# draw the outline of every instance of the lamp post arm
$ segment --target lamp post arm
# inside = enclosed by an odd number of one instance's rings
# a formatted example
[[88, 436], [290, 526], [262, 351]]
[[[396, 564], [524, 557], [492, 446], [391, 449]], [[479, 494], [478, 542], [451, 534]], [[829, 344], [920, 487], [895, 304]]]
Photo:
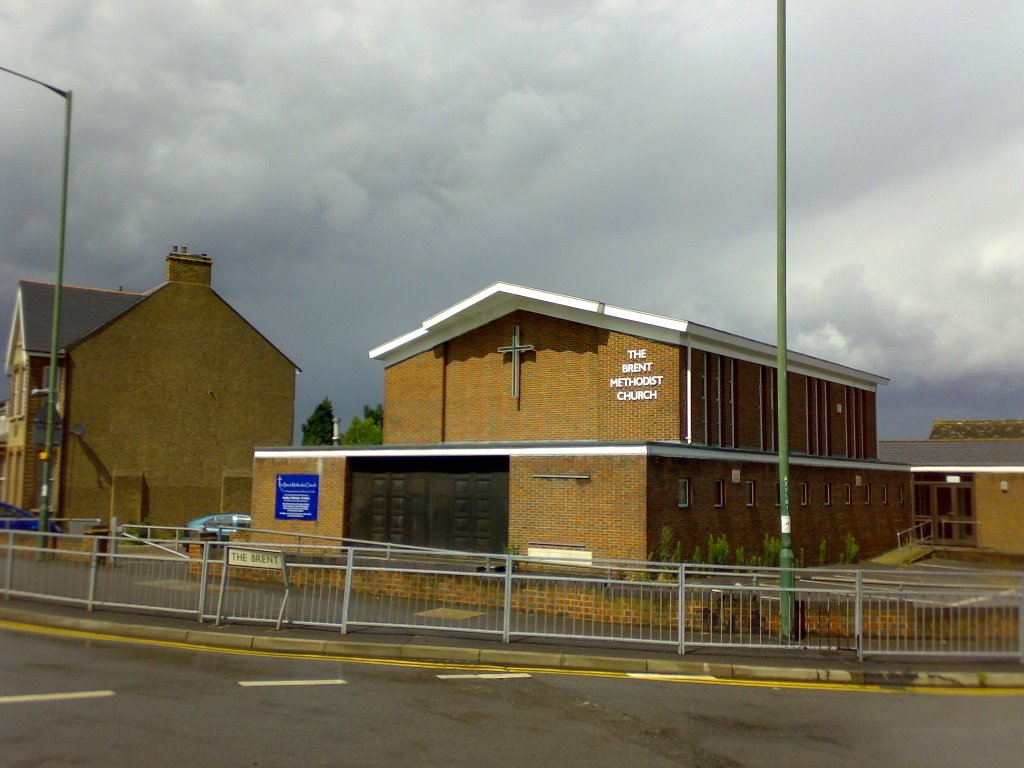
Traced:
[[1, 71], [41, 86], [62, 97], [65, 101], [65, 116], [59, 233], [55, 279], [48, 379], [46, 386], [46, 422], [43, 448], [40, 457], [42, 461], [40, 502], [39, 543], [41, 549], [45, 547], [49, 524], [49, 514], [52, 507], [51, 497], [52, 473], [54, 463], [51, 450], [53, 443], [58, 373], [58, 358], [64, 259], [65, 251], [72, 103], [72, 91], [59, 89], [45, 82], [5, 67], [0, 66]]

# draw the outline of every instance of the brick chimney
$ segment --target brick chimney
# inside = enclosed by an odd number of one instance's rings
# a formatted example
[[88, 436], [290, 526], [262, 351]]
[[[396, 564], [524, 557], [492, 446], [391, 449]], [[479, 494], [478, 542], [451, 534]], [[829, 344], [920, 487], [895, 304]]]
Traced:
[[210, 287], [212, 283], [212, 259], [205, 254], [189, 254], [186, 246], [174, 245], [166, 258], [166, 278], [168, 282], [175, 282], [195, 284]]

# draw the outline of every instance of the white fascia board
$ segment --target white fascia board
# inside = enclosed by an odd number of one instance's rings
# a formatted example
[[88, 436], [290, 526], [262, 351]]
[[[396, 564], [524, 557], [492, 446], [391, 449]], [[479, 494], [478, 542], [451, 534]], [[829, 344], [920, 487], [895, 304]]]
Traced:
[[598, 311], [601, 306], [599, 302], [512, 284], [503, 282], [496, 282], [487, 288], [428, 318], [423, 322], [422, 327], [428, 329], [441, 325], [446, 321], [457, 315], [465, 312], [495, 295], [504, 294], [533, 300], [546, 305], [550, 304], [594, 312]]
[[[745, 361], [777, 367], [777, 346], [704, 326], [691, 323], [688, 341], [696, 349], [729, 356]], [[787, 360], [788, 369], [792, 372], [876, 391], [878, 385], [888, 384], [890, 380], [882, 376], [794, 351], [789, 349]]]
[[10, 376], [13, 370], [14, 354], [16, 346], [15, 339], [19, 328], [21, 333], [22, 338], [24, 338], [24, 324], [21, 287], [20, 284], [16, 294], [15, 303], [6, 351], [5, 368], [5, 373]]
[[613, 317], [648, 326], [653, 326], [681, 333], [686, 333], [690, 325], [687, 321], [635, 310], [613, 306], [604, 306], [604, 314], [609, 317]]
[[305, 448], [259, 449], [254, 452], [255, 459], [336, 458], [404, 458], [453, 456], [457, 457], [504, 456], [646, 456], [650, 449], [647, 445], [537, 446], [504, 447], [494, 446], [468, 447], [464, 446], [417, 448], [412, 447], [351, 450], [329, 448], [315, 449]]
[[[768, 464], [778, 464], [778, 455], [773, 453], [747, 452], [740, 450], [718, 450], [692, 446], [665, 444], [653, 444], [650, 448], [651, 455], [675, 458], [686, 458], [736, 462], [746, 462]], [[910, 471], [910, 467], [906, 464], [841, 459], [832, 457], [821, 457], [790, 454], [790, 465], [813, 467], [859, 469], [865, 470], [876, 469], [895, 471]]]
[[1024, 466], [977, 466], [959, 465], [945, 466], [923, 465], [912, 465], [910, 469], [914, 472], [961, 473], [1024, 473]]
[[[613, 444], [579, 445], [547, 445], [539, 444], [531, 446], [454, 446], [450, 447], [436, 446], [421, 448], [410, 447], [351, 450], [331, 447], [319, 448], [301, 448], [259, 449], [254, 452], [254, 459], [392, 458], [480, 457], [487, 456], [529, 457], [660, 456], [674, 458], [772, 464], [778, 464], [778, 455], [755, 452], [718, 450], [680, 445], [658, 444], [619, 445]], [[909, 465], [877, 462], [839, 460], [819, 457], [791, 456], [790, 463], [797, 466], [866, 470], [911, 471]]]
[[403, 346], [411, 343], [427, 334], [426, 329], [420, 328], [409, 332], [392, 340], [370, 350], [368, 355], [372, 359], [384, 358], [390, 352]]
[[[388, 365], [404, 360], [516, 310], [532, 311], [544, 315], [675, 345], [688, 346], [750, 362], [776, 366], [776, 346], [675, 318], [604, 304], [600, 302], [502, 282], [497, 282], [445, 310], [426, 319], [419, 328], [369, 351], [370, 359], [380, 359]], [[788, 359], [791, 371], [875, 391], [878, 384], [888, 384], [887, 378], [810, 356], [790, 351]]]
[[370, 350], [369, 355], [370, 359], [380, 359], [389, 364], [414, 356], [436, 345], [516, 310], [534, 307], [539, 313], [553, 314], [552, 309], [562, 308], [591, 313], [598, 312], [601, 306], [599, 302], [525, 287], [503, 282], [497, 282], [423, 321], [421, 327]]

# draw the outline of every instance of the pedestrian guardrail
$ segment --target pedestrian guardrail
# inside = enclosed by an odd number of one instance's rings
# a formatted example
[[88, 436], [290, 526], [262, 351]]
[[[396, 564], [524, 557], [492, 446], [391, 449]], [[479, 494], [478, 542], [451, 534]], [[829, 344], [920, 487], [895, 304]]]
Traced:
[[[566, 639], [599, 644], [656, 645], [684, 653], [696, 647], [756, 647], [838, 651], [858, 656], [939, 655], [1015, 658], [1024, 663], [1024, 573], [1000, 572], [795, 568], [795, 587], [783, 589], [778, 568], [595, 560], [589, 564], [509, 554], [479, 554], [388, 545], [274, 544], [287, 564], [285, 580], [276, 568], [245, 568], [228, 563], [227, 549], [267, 550], [267, 542], [147, 540], [138, 536], [46, 534], [43, 549], [38, 531], [0, 531], [0, 596], [78, 605], [87, 610], [123, 610], [188, 617], [199, 621], [301, 626], [342, 633], [366, 627], [493, 637], [508, 643], [515, 638]], [[789, 627], [783, 618], [783, 602], [794, 605]], [[255, 562], [253, 558], [235, 557], [230, 562]]]

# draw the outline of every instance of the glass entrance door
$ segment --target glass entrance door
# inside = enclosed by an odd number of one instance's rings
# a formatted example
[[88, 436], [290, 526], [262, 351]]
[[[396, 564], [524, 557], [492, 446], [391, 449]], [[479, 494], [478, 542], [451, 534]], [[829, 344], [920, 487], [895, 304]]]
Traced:
[[976, 522], [973, 501], [973, 483], [957, 482], [915, 482], [915, 523], [927, 523], [935, 544], [957, 546], [976, 546]]

